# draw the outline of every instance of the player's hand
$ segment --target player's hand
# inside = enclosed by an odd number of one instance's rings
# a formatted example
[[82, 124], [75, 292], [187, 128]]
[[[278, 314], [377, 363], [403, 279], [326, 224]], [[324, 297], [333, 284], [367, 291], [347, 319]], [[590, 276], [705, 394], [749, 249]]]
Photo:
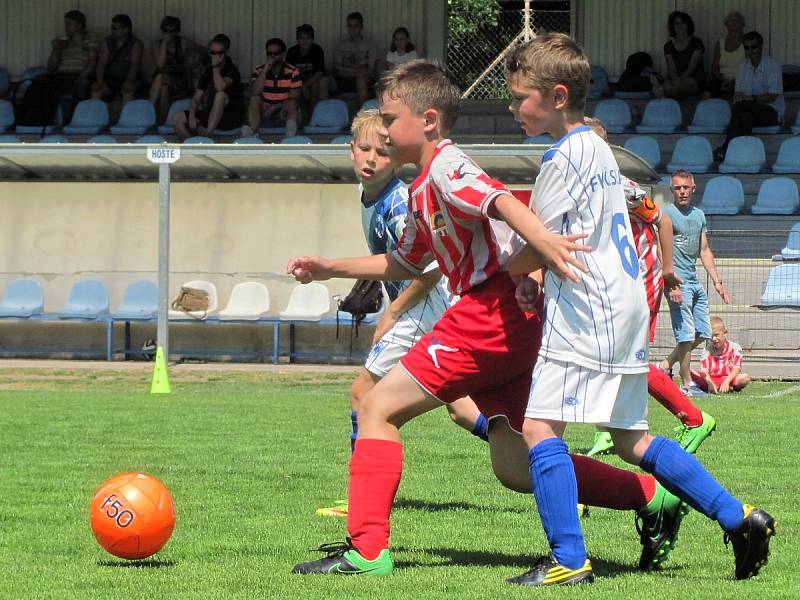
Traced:
[[534, 312], [536, 308], [536, 304], [540, 291], [540, 287], [538, 282], [527, 275], [521, 279], [517, 285], [515, 292], [515, 299], [520, 309], [524, 312]]
[[662, 274], [665, 289], [670, 290], [670, 291], [676, 288], [680, 289], [683, 282], [684, 281], [673, 272], [665, 272]]
[[588, 234], [573, 234], [564, 236], [552, 234], [550, 239], [541, 244], [545, 248], [540, 248], [543, 260], [550, 271], [560, 279], [567, 279], [576, 283], [580, 283], [580, 275], [573, 270], [573, 268], [583, 273], [589, 273], [588, 268], [573, 253], [578, 252], [592, 252], [591, 246], [578, 243], [579, 240], [587, 238]]
[[393, 315], [390, 310], [387, 309], [378, 320], [372, 340], [372, 346], [376, 345], [380, 340], [397, 322], [398, 318]]
[[730, 304], [730, 298], [728, 293], [721, 280], [717, 280], [717, 281], [714, 285], [715, 289], [722, 299], [724, 304]]
[[668, 287], [668, 297], [669, 301], [675, 304], [682, 304], [682, 291], [680, 286], [669, 289]]
[[330, 279], [330, 261], [320, 257], [299, 257], [290, 260], [287, 266], [287, 274], [292, 275], [296, 281], [305, 284], [314, 281], [320, 281]]
[[723, 394], [726, 393], [730, 392], [730, 382], [726, 380], [723, 380], [720, 384], [719, 389], [718, 387], [718, 392]]

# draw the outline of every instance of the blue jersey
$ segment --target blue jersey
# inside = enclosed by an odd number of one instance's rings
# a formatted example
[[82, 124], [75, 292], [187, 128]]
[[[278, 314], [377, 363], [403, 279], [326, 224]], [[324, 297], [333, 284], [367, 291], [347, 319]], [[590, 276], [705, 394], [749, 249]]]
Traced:
[[702, 235], [706, 230], [706, 222], [705, 215], [702, 210], [696, 207], [690, 207], [685, 211], [672, 204], [668, 204], [662, 211], [669, 216], [673, 224], [673, 256], [675, 273], [685, 281], [697, 279], [696, 270], [696, 262], [700, 252]]

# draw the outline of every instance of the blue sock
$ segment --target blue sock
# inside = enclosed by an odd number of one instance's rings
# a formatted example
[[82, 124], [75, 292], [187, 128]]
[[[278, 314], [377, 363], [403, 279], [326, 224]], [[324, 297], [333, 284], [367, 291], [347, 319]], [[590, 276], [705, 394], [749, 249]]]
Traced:
[[488, 441], [488, 421], [484, 415], [480, 413], [477, 418], [472, 428], [471, 433], [485, 441]]
[[351, 419], [352, 431], [350, 439], [351, 451], [351, 455], [354, 450], [354, 445], [357, 438], [358, 430], [357, 411], [351, 411]]
[[668, 490], [686, 502], [696, 510], [717, 521], [725, 531], [733, 531], [741, 525], [743, 518], [743, 505], [717, 482], [693, 456], [684, 450], [674, 441], [656, 436], [646, 451], [640, 465], [643, 470], [654, 475], [659, 482]]
[[577, 569], [584, 565], [586, 558], [585, 547], [576, 506], [578, 502], [577, 483], [573, 464], [566, 445], [560, 438], [550, 438], [539, 443], [529, 451], [530, 469], [533, 491], [542, 523], [553, 555], [559, 564], [570, 569]]

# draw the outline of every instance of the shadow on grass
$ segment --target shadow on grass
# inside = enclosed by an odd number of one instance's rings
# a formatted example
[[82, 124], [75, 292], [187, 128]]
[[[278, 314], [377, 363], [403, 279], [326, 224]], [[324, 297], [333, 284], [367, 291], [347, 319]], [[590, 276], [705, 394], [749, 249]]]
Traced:
[[393, 508], [421, 510], [432, 512], [459, 510], [470, 510], [519, 513], [530, 512], [530, 510], [513, 507], [489, 507], [482, 505], [462, 501], [444, 502], [439, 502], [423, 500], [400, 498], [395, 501]]
[[129, 568], [152, 569], [170, 568], [176, 565], [176, 562], [171, 560], [106, 560], [97, 562], [98, 566], [117, 568]]

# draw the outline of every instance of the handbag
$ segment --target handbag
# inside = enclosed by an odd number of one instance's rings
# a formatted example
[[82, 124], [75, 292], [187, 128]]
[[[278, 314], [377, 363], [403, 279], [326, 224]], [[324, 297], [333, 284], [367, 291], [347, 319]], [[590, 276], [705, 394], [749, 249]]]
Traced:
[[[183, 286], [180, 291], [176, 299], [172, 302], [171, 307], [175, 310], [182, 311], [199, 320], [205, 319], [209, 308], [209, 293], [205, 290]], [[202, 316], [198, 317], [191, 313], [203, 312]]]
[[359, 279], [355, 283], [352, 289], [344, 299], [338, 301], [337, 314], [337, 338], [339, 321], [338, 314], [342, 310], [351, 313], [353, 319], [352, 324], [358, 337], [358, 327], [368, 314], [375, 313], [381, 309], [383, 302], [383, 297], [382, 282], [376, 281]]

